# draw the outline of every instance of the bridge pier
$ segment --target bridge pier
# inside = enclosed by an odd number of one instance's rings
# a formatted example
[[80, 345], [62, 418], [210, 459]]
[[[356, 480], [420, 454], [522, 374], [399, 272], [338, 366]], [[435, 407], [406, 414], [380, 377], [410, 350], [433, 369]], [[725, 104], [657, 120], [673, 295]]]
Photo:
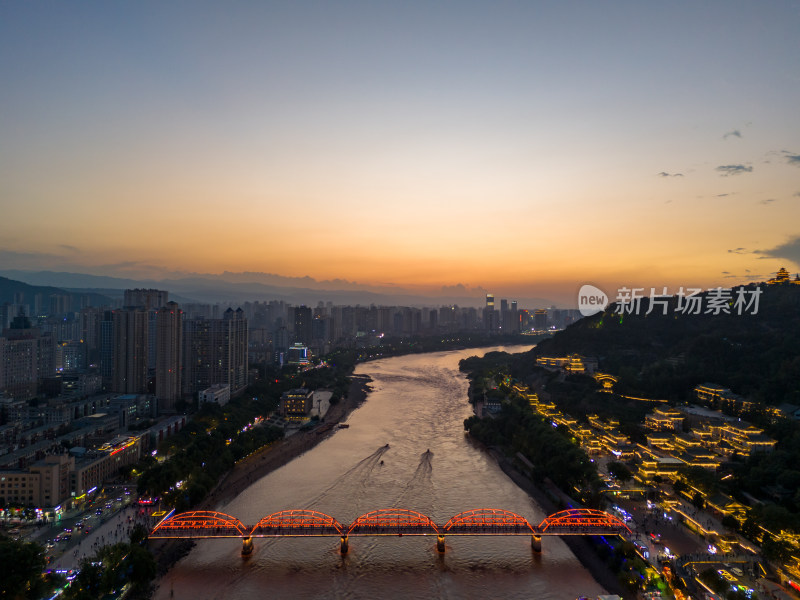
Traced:
[[243, 544], [241, 554], [244, 558], [252, 554], [254, 547], [253, 541], [252, 537], [248, 536], [243, 539]]
[[538, 553], [542, 553], [542, 539], [540, 535], [532, 534], [531, 539], [531, 546], [533, 551]]
[[340, 546], [340, 550], [342, 555], [346, 555], [348, 553], [349, 549], [348, 537], [345, 535], [341, 537]]
[[437, 549], [438, 552], [444, 554], [445, 552], [445, 539], [444, 535], [438, 534], [437, 537], [437, 541], [436, 545]]

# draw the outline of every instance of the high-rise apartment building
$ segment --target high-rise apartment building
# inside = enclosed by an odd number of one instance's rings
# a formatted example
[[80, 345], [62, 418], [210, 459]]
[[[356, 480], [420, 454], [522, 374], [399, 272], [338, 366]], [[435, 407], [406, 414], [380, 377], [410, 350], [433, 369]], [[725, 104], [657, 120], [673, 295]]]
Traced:
[[183, 346], [182, 340], [183, 336], [182, 312], [176, 302], [169, 302], [158, 310], [156, 318], [156, 394], [159, 404], [159, 412], [171, 413], [175, 411], [177, 400], [181, 397], [182, 391], [181, 385], [183, 366], [182, 358]]
[[304, 305], [298, 307], [294, 307], [294, 341], [307, 345], [311, 344], [312, 340], [312, 312], [311, 308]]
[[148, 313], [144, 308], [134, 307], [128, 307], [113, 311], [113, 359], [112, 390], [118, 393], [129, 394], [147, 393], [148, 368]]
[[33, 327], [30, 321], [24, 314], [20, 313], [12, 321], [9, 327], [3, 330], [0, 340], [0, 391], [18, 400], [26, 400], [36, 396], [39, 386], [45, 378], [55, 375], [55, 344], [51, 335], [42, 332], [39, 328]]
[[156, 326], [156, 317], [157, 311], [168, 303], [168, 291], [153, 289], [141, 289], [137, 288], [124, 290], [123, 307], [137, 307], [142, 308], [148, 312], [148, 334], [147, 365], [148, 371], [151, 375], [156, 369], [156, 347], [157, 343]]
[[86, 366], [99, 366], [100, 362], [101, 332], [101, 325], [103, 318], [103, 309], [96, 307], [82, 308], [79, 315], [80, 339], [85, 343], [86, 355]]
[[128, 307], [142, 307], [146, 310], [156, 310], [166, 305], [168, 301], [168, 292], [154, 289], [125, 289], [124, 296], [123, 306]]
[[485, 329], [490, 332], [495, 332], [498, 328], [499, 324], [497, 311], [495, 310], [494, 297], [492, 294], [486, 294], [486, 305], [483, 311], [483, 324]]
[[183, 334], [184, 356], [183, 389], [185, 394], [193, 394], [217, 384], [226, 384], [230, 386], [232, 396], [244, 389], [247, 384], [248, 324], [241, 309], [233, 310], [228, 308], [221, 319], [192, 319], [184, 321]]
[[275, 364], [282, 365], [286, 363], [288, 359], [288, 350], [290, 345], [288, 329], [282, 326], [276, 329], [273, 335], [273, 361]]
[[543, 331], [547, 329], [548, 323], [548, 311], [545, 309], [537, 309], [534, 313], [534, 329], [539, 331]]

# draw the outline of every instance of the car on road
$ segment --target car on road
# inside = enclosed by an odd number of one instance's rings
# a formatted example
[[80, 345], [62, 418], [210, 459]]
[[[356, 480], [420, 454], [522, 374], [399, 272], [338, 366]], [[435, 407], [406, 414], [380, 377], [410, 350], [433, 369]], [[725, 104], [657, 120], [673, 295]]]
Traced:
[[641, 556], [646, 559], [649, 558], [650, 553], [646, 545], [639, 541], [634, 541], [633, 543], [635, 547]]

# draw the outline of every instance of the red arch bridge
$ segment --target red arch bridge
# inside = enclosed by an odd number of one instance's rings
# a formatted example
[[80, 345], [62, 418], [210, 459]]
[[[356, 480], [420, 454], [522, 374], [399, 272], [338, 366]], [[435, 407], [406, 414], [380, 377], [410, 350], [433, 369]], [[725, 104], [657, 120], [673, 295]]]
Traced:
[[240, 538], [243, 542], [242, 555], [249, 555], [253, 549], [253, 539], [261, 537], [340, 537], [341, 553], [347, 554], [349, 536], [437, 536], [437, 550], [444, 552], [446, 535], [472, 536], [489, 535], [530, 535], [533, 549], [541, 553], [541, 537], [547, 535], [618, 535], [631, 532], [624, 522], [616, 516], [594, 509], [569, 509], [550, 515], [537, 525], [533, 525], [520, 515], [502, 509], [480, 508], [459, 513], [442, 525], [437, 525], [427, 516], [409, 509], [393, 508], [373, 511], [360, 516], [347, 526], [328, 515], [314, 510], [299, 509], [285, 510], [268, 515], [253, 526], [247, 526], [235, 517], [223, 513], [210, 511], [193, 511], [169, 515], [156, 525], [150, 534], [150, 539], [171, 539]]

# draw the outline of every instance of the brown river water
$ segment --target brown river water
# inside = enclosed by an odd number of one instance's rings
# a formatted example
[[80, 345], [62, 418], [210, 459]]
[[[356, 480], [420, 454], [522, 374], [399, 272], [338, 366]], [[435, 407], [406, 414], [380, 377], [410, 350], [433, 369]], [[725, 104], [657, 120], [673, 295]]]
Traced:
[[[497, 349], [520, 353], [531, 346], [512, 346], [401, 356], [360, 364], [355, 372], [372, 377], [372, 389], [365, 402], [348, 417], [348, 429], [340, 429], [311, 450], [254, 483], [227, 504], [215, 507], [251, 526], [272, 512], [293, 508], [315, 509], [348, 524], [364, 513], [383, 508], [406, 508], [421, 512], [440, 525], [459, 512], [477, 508], [500, 508], [516, 512], [536, 525], [547, 515], [501, 471], [492, 458], [464, 434], [463, 421], [473, 413], [467, 398], [468, 382], [458, 370], [459, 359]], [[544, 537], [542, 554], [532, 552], [529, 537], [447, 537], [445, 554], [436, 552], [435, 537], [351, 537], [349, 554], [341, 556], [338, 537], [255, 539], [255, 550], [247, 560], [240, 557], [241, 541], [230, 539], [204, 539], [161, 580], [155, 598], [242, 600], [261, 598], [415, 599], [482, 598], [566, 599], [605, 593], [558, 537]]]

